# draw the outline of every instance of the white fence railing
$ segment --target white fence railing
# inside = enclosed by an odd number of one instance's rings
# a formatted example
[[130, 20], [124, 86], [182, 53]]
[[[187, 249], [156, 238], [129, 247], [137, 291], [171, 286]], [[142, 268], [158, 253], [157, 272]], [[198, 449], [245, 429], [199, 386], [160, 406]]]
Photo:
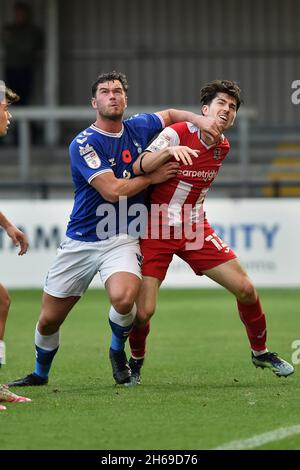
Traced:
[[[88, 125], [95, 117], [95, 111], [89, 107], [17, 107], [12, 109], [13, 119], [19, 123], [19, 140], [18, 147], [19, 169], [19, 177], [21, 181], [28, 181], [30, 172], [30, 154], [31, 150], [30, 131], [30, 122], [35, 121], [45, 121], [46, 136], [45, 134], [46, 145], [56, 145], [56, 134], [53, 129], [58, 121], [65, 121], [86, 120]], [[239, 162], [240, 168], [239, 172], [241, 181], [247, 181], [249, 173], [249, 121], [257, 116], [255, 110], [244, 108], [238, 112], [237, 122], [238, 134]], [[163, 107], [162, 105], [149, 107], [145, 106], [131, 107], [127, 108], [125, 117], [143, 112], [156, 112], [162, 109], [166, 109], [169, 106]], [[200, 108], [179, 105], [171, 108], [184, 109], [198, 113]]]

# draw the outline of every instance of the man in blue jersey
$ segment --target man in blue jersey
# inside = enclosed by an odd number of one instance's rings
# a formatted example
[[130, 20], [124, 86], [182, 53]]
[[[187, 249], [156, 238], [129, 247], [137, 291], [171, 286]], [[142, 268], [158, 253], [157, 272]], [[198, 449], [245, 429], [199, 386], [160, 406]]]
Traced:
[[[127, 81], [125, 75], [117, 72], [110, 72], [99, 76], [92, 87], [92, 104], [97, 116], [95, 123], [79, 134], [70, 144], [71, 171], [75, 189], [75, 200], [67, 230], [67, 238], [60, 246], [56, 259], [47, 276], [44, 289], [42, 308], [35, 334], [36, 358], [36, 366], [34, 372], [26, 377], [9, 383], [13, 386], [42, 385], [48, 383], [48, 376], [52, 361], [59, 347], [59, 328], [70, 311], [88, 287], [94, 276], [98, 272], [107, 291], [110, 302], [109, 321], [112, 331], [112, 339], [109, 353], [115, 382], [121, 384], [130, 383], [130, 370], [124, 350], [125, 342], [132, 327], [136, 312], [135, 302], [141, 283], [141, 275], [140, 271], [141, 259], [138, 237], [135, 223], [136, 207], [143, 203], [144, 191], [149, 185], [160, 183], [174, 176], [178, 170], [178, 163], [167, 163], [151, 174], [134, 177], [132, 166], [152, 138], [166, 126], [176, 122], [191, 121], [212, 139], [221, 134], [215, 120], [189, 112], [170, 109], [154, 114], [139, 114], [123, 122], [123, 116], [127, 103]], [[175, 147], [172, 157], [186, 164], [191, 164], [191, 157], [197, 157], [197, 153], [187, 147]]]

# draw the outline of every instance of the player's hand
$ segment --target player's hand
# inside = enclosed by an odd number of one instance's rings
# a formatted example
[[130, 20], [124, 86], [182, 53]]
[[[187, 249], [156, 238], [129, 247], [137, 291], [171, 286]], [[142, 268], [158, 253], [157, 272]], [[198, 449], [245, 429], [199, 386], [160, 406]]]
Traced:
[[199, 151], [198, 150], [194, 150], [189, 147], [185, 146], [173, 146], [168, 148], [170, 156], [172, 156], [177, 160], [175, 161], [181, 162], [185, 165], [191, 165], [193, 164], [192, 157], [198, 158]]
[[204, 138], [205, 139], [212, 144], [218, 142], [224, 130], [225, 126], [222, 126], [219, 122], [218, 124], [216, 119], [217, 118], [215, 118], [208, 116], [199, 115], [198, 119], [198, 123], [195, 123], [202, 133]]
[[20, 247], [20, 251], [19, 251], [18, 255], [22, 255], [26, 253], [28, 249], [29, 245], [29, 243], [27, 237], [23, 232], [13, 225], [11, 225], [6, 230], [9, 237], [11, 238], [15, 245]]
[[151, 179], [151, 184], [158, 184], [168, 180], [176, 176], [177, 175], [180, 164], [176, 162], [168, 162], [156, 170], [148, 174], [148, 175]]

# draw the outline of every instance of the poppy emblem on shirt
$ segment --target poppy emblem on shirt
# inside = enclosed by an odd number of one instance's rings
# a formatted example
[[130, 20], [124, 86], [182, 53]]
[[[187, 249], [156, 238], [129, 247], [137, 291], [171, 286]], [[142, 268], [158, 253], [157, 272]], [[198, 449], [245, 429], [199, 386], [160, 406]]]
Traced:
[[99, 168], [101, 165], [101, 161], [98, 155], [94, 149], [93, 151], [88, 154], [83, 156], [84, 159], [87, 164], [90, 168], [95, 169]]
[[122, 152], [122, 160], [123, 162], [129, 164], [127, 163], [131, 163], [132, 159], [132, 157], [131, 153], [129, 149], [127, 149]]

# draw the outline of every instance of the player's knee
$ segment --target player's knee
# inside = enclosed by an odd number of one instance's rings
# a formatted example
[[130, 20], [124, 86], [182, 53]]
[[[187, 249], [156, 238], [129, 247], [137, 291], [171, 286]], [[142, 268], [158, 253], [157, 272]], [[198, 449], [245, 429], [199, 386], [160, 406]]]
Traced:
[[255, 288], [252, 282], [248, 279], [244, 279], [239, 288], [238, 296], [238, 300], [244, 303], [248, 303], [250, 304], [255, 302], [257, 298], [257, 296]]
[[129, 313], [132, 309], [135, 301], [135, 297], [134, 293], [130, 291], [125, 291], [127, 292], [121, 292], [118, 294], [114, 295], [112, 299], [111, 298], [111, 302], [116, 311], [120, 313], [121, 314], [125, 314]]
[[39, 319], [37, 327], [40, 334], [45, 335], [49, 335], [55, 333], [59, 329], [61, 322], [59, 322], [55, 319], [51, 318], [51, 316], [46, 314], [41, 314], [40, 318]]
[[148, 304], [141, 307], [139, 307], [139, 309], [137, 313], [137, 319], [140, 324], [146, 324], [151, 318], [155, 312], [155, 305], [152, 305]]

